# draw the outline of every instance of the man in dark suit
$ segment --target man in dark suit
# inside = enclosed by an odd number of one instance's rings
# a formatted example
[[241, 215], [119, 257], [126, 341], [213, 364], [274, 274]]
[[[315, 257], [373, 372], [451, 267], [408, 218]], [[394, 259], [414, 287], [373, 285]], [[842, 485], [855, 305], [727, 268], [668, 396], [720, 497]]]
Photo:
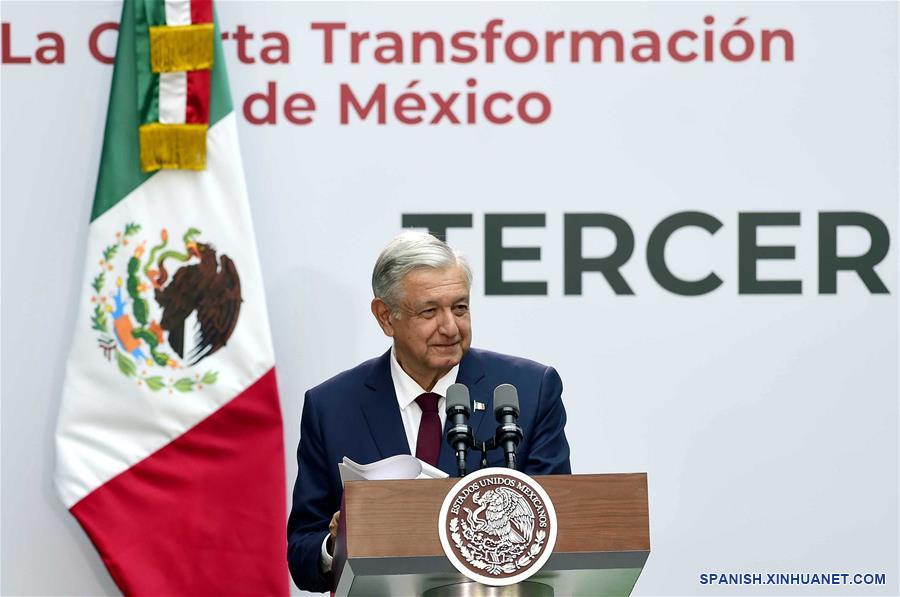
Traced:
[[[372, 312], [385, 334], [394, 339], [391, 350], [334, 377], [306, 392], [301, 421], [301, 437], [298, 449], [298, 474], [288, 526], [288, 562], [293, 579], [299, 588], [312, 591], [332, 590], [331, 560], [338, 523], [342, 487], [337, 464], [345, 456], [359, 463], [368, 463], [399, 454], [413, 454], [450, 474], [457, 474], [455, 454], [443, 439], [446, 422], [444, 407], [446, 390], [453, 382], [467, 385], [472, 401], [485, 407], [472, 412], [470, 420], [476, 439], [485, 440], [494, 435], [492, 396], [495, 386], [508, 382], [518, 389], [520, 404], [519, 423], [525, 435], [516, 452], [520, 470], [530, 475], [570, 473], [569, 448], [564, 432], [566, 414], [561, 400], [562, 382], [553, 368], [519, 358], [471, 348], [469, 298], [472, 276], [467, 261], [443, 242], [430, 235], [407, 232], [393, 239], [380, 255], [374, 270]], [[489, 466], [503, 466], [503, 453], [498, 450], [489, 455]], [[469, 471], [478, 469], [479, 453], [471, 452], [467, 463]]]

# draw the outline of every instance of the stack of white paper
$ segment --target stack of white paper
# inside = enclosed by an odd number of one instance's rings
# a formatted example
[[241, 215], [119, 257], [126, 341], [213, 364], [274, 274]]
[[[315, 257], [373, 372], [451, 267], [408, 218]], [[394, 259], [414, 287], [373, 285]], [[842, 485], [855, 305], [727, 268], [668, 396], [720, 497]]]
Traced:
[[448, 474], [413, 456], [401, 454], [368, 464], [359, 464], [348, 458], [344, 457], [342, 462], [338, 463], [342, 484], [349, 480], [390, 480], [423, 478], [427, 479], [448, 478]]

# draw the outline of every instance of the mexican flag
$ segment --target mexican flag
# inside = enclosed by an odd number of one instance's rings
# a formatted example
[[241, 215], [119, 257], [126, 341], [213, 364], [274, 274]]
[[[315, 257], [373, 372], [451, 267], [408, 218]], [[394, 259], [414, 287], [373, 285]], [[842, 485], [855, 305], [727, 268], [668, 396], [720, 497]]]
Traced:
[[210, 0], [126, 0], [123, 7], [108, 114], [87, 246], [87, 258], [56, 436], [57, 452], [56, 484], [63, 502], [87, 532], [119, 588], [128, 595], [283, 595], [288, 593], [285, 559], [285, 474], [282, 427], [270, 330], [221, 44]]

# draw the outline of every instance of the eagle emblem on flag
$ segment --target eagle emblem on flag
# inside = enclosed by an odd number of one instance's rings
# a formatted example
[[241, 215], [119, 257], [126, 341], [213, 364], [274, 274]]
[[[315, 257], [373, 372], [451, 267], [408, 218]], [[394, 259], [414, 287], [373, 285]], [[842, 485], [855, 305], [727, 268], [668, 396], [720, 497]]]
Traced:
[[217, 373], [212, 370], [185, 376], [183, 371], [196, 365], [225, 346], [238, 321], [242, 301], [240, 279], [236, 266], [229, 256], [218, 253], [213, 245], [200, 239], [201, 231], [191, 226], [181, 235], [181, 243], [171, 243], [167, 229], [159, 231], [159, 241], [150, 246], [146, 239], [138, 240], [142, 225], [130, 222], [102, 252], [98, 272], [91, 282], [93, 310], [91, 316], [92, 329], [99, 332], [98, 345], [107, 360], [116, 362], [119, 371], [154, 392], [165, 389], [186, 393], [216, 382]]

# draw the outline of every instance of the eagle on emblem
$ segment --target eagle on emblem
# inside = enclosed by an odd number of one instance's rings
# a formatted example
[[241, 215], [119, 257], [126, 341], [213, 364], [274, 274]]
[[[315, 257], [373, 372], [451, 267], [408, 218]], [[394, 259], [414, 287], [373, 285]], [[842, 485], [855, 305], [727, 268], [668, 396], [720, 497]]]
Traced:
[[[196, 313], [197, 319], [194, 348], [187, 357], [190, 366], [213, 354], [225, 345], [233, 332], [239, 316], [242, 301], [240, 279], [234, 263], [225, 253], [219, 256], [212, 244], [196, 242], [195, 237], [201, 232], [192, 227], [184, 236], [185, 253], [166, 251], [158, 256], [154, 269], [153, 260], [157, 251], [165, 247], [168, 239], [163, 230], [162, 244], [155, 247], [147, 264], [146, 273], [155, 288], [154, 298], [162, 310], [159, 326], [168, 333], [168, 344], [184, 360], [185, 322], [192, 313]], [[193, 258], [200, 261], [180, 267], [169, 282], [165, 263], [168, 258], [189, 263]]]
[[[531, 542], [534, 526], [535, 517], [526, 499], [519, 493], [507, 487], [499, 487], [486, 491], [482, 496], [477, 493], [473, 496], [473, 502], [479, 506], [474, 511], [468, 510], [467, 521], [474, 531], [480, 531], [496, 536], [500, 543], [519, 544]], [[482, 512], [486, 513], [484, 519], [478, 518]]]

